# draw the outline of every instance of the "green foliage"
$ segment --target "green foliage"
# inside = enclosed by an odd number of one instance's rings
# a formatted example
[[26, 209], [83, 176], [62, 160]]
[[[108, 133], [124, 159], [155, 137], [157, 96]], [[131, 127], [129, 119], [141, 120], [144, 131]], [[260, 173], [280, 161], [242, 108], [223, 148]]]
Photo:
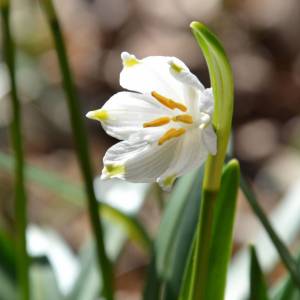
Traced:
[[214, 300], [223, 299], [225, 290], [227, 270], [231, 255], [233, 230], [236, 208], [237, 196], [239, 185], [240, 174], [239, 163], [235, 160], [231, 160], [226, 166], [222, 175], [221, 188], [217, 197], [214, 215], [214, 220], [213, 231], [209, 261], [209, 270], [208, 274], [205, 298], [207, 300]]
[[189, 299], [202, 300], [206, 299], [206, 293], [208, 282], [210, 251], [213, 233], [213, 225], [214, 211], [220, 186], [222, 170], [227, 149], [231, 128], [233, 108], [233, 78], [230, 64], [222, 45], [214, 34], [204, 25], [198, 22], [191, 22], [192, 31], [202, 51], [207, 64], [214, 96], [214, 103], [213, 124], [216, 131], [218, 144], [216, 156], [209, 155], [205, 167], [205, 172], [203, 181], [203, 185], [201, 205], [196, 232], [195, 248], [194, 252]]
[[298, 269], [297, 264], [295, 260], [290, 253], [288, 249], [284, 243], [274, 230], [266, 215], [260, 206], [258, 202], [254, 193], [243, 177], [241, 177], [241, 187], [244, 193], [249, 204], [268, 234], [272, 242], [276, 248], [280, 256], [283, 263], [289, 272], [293, 281], [298, 287], [300, 290], [300, 273]]
[[231, 67], [228, 58], [222, 45], [218, 39], [205, 25], [198, 22], [192, 22], [190, 26], [194, 35], [203, 54], [209, 70], [210, 79], [214, 97], [214, 103], [213, 124], [216, 131], [218, 142], [217, 155], [213, 156], [209, 156], [206, 166], [204, 181], [204, 187], [213, 190], [219, 188], [221, 173], [227, 149], [228, 141], [230, 136], [233, 110], [233, 77]]
[[265, 282], [264, 276], [261, 269], [257, 256], [254, 246], [251, 246], [250, 249], [251, 262], [250, 267], [250, 293], [249, 300], [267, 300], [269, 299], [267, 291], [267, 286]]
[[189, 174], [179, 179], [169, 198], [163, 215], [154, 246], [155, 254], [149, 267], [148, 276], [144, 293], [144, 299], [159, 299], [160, 296], [164, 299], [177, 299], [181, 282], [191, 243], [193, 238], [195, 226], [198, 214], [200, 193], [199, 187], [201, 183], [204, 170], [200, 169]]
[[[231, 160], [226, 166], [223, 173], [221, 183], [221, 188], [216, 200], [216, 205], [213, 218], [213, 231], [211, 245], [209, 252], [209, 258], [207, 278], [205, 289], [205, 300], [216, 300], [223, 299], [225, 290], [227, 269], [231, 254], [232, 240], [232, 235], [235, 216], [237, 193], [239, 185], [239, 163], [235, 160]], [[192, 254], [191, 252], [189, 261], [186, 267], [184, 280], [181, 289], [180, 300], [190, 299], [191, 296], [189, 288], [193, 279], [191, 275], [193, 273]]]

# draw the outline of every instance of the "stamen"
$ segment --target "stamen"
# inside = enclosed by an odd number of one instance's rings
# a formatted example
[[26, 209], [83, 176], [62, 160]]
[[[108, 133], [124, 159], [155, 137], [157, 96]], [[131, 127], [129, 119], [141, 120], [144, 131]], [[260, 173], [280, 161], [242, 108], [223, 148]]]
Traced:
[[187, 124], [191, 124], [193, 123], [193, 119], [192, 115], [186, 114], [181, 114], [183, 115], [178, 115], [172, 118], [173, 121], [176, 122], [182, 122]]
[[159, 139], [158, 144], [161, 145], [165, 142], [173, 138], [178, 137], [184, 134], [187, 131], [183, 128], [175, 129], [176, 128], [171, 128]]
[[184, 105], [169, 98], [165, 97], [154, 91], [151, 94], [155, 99], [165, 106], [173, 110], [174, 109], [176, 108], [184, 112], [188, 111], [187, 110], [187, 107]]
[[151, 127], [156, 127], [164, 125], [169, 123], [170, 122], [170, 118], [168, 117], [162, 117], [157, 119], [156, 119], [152, 121], [144, 123], [143, 126], [144, 128]]

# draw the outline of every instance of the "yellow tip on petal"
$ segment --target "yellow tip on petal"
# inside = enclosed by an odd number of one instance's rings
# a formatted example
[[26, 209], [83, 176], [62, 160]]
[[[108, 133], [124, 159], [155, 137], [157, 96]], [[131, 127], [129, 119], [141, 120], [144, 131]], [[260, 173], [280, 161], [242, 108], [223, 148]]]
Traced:
[[170, 62], [171, 69], [175, 72], [177, 73], [181, 73], [184, 69], [184, 68], [173, 62]]
[[133, 55], [132, 55], [127, 52], [122, 52], [121, 56], [124, 68], [125, 67], [131, 67], [135, 65], [139, 64], [139, 62], [137, 58]]
[[170, 190], [174, 183], [176, 179], [176, 175], [171, 175], [173, 176], [169, 176], [165, 178], [162, 182], [162, 187], [167, 190]]
[[109, 115], [107, 111], [102, 109], [98, 109], [98, 110], [91, 111], [86, 114], [86, 116], [87, 118], [99, 121], [104, 121], [108, 119], [109, 117]]
[[107, 166], [106, 164], [102, 172], [103, 173], [105, 177], [110, 178], [116, 177], [125, 173], [125, 166], [121, 164], [108, 164]]

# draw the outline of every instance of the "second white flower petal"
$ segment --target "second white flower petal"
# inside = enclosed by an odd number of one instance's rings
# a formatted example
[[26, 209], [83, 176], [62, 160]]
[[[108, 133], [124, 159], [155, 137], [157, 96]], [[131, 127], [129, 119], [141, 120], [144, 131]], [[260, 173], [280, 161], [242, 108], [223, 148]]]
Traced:
[[[160, 146], [155, 143], [150, 144], [145, 141], [140, 140], [135, 142], [127, 141], [122, 141], [109, 148], [103, 159], [104, 167], [102, 174], [102, 178], [111, 178], [115, 177], [127, 180], [133, 182], [155, 182], [158, 177], [165, 172], [165, 171], [169, 166], [173, 158], [178, 140], [173, 140]], [[114, 172], [116, 170], [119, 172]]]
[[208, 151], [203, 144], [203, 133], [201, 129], [195, 129], [187, 132], [180, 139], [176, 146], [176, 150], [169, 168], [157, 179], [159, 183], [163, 189], [168, 190], [172, 187], [167, 185], [170, 183], [174, 183], [167, 179], [181, 176], [187, 173], [193, 169], [198, 168], [204, 161], [207, 157]]

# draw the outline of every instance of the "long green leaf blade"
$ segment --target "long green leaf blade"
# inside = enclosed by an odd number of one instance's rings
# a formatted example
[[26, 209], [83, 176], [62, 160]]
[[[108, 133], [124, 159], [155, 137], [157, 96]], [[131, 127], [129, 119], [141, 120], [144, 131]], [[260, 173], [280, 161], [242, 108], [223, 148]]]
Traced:
[[251, 246], [250, 249], [251, 262], [250, 267], [250, 295], [249, 299], [252, 300], [267, 300], [269, 299], [267, 291], [267, 287], [257, 256], [254, 246]]
[[171, 196], [169, 200], [159, 227], [158, 234], [157, 238], [155, 242], [156, 262], [158, 272], [162, 278], [167, 278], [170, 274], [170, 260], [172, 256], [171, 252], [175, 250], [176, 239], [175, 239], [181, 219], [183, 210], [185, 209], [190, 192], [195, 181], [195, 177], [198, 171], [195, 171], [181, 178], [177, 184], [172, 192]]
[[[216, 201], [216, 206], [213, 218], [213, 232], [209, 258], [208, 271], [203, 300], [220, 300], [224, 298], [224, 294], [226, 281], [227, 268], [231, 253], [233, 228], [235, 216], [237, 195], [239, 184], [239, 163], [235, 160], [231, 160], [224, 169], [221, 182], [221, 188]], [[189, 289], [193, 279], [191, 275], [193, 271], [192, 258], [192, 254], [191, 254], [186, 266], [184, 280], [181, 286], [180, 296], [180, 300], [190, 299], [190, 293]]]
[[12, 114], [11, 129], [12, 148], [13, 148], [15, 159], [15, 172], [14, 176], [15, 186], [14, 192], [15, 202], [14, 209], [16, 228], [17, 269], [18, 280], [19, 284], [19, 298], [25, 300], [30, 300], [29, 266], [30, 262], [27, 250], [26, 230], [27, 224], [27, 196], [25, 188], [24, 171], [24, 164], [23, 141], [22, 130], [21, 107], [17, 89], [16, 68], [15, 58], [16, 54], [14, 41], [12, 35], [10, 23], [10, 0], [2, 0], [0, 3], [0, 7], [2, 19], [2, 31], [5, 61], [7, 65], [10, 81]]
[[240, 172], [238, 160], [231, 160], [226, 166], [222, 175], [221, 188], [218, 194], [216, 204], [214, 215], [214, 220], [213, 231], [209, 261], [209, 269], [206, 288], [205, 299], [210, 300], [220, 300], [224, 298], [226, 282], [227, 269], [231, 255], [233, 230], [236, 209], [237, 195], [239, 186]]
[[205, 175], [204, 188], [208, 188], [212, 190], [219, 188], [221, 173], [231, 130], [231, 126], [233, 110], [233, 79], [232, 70], [227, 56], [223, 47], [217, 38], [205, 25], [198, 22], [192, 22], [191, 25], [192, 31], [205, 58], [208, 68], [215, 101], [214, 105], [213, 124], [215, 128], [218, 140], [217, 155], [213, 156], [210, 155], [206, 164], [206, 171]]
[[191, 27], [194, 35], [202, 51], [208, 66], [210, 78], [214, 96], [214, 110], [212, 122], [216, 132], [218, 141], [216, 156], [209, 155], [205, 167], [200, 212], [196, 231], [197, 235], [195, 246], [192, 280], [189, 299], [200, 300], [204, 299], [209, 269], [209, 261], [211, 240], [213, 229], [213, 218], [217, 195], [220, 188], [222, 170], [227, 148], [231, 127], [233, 108], [233, 79], [231, 67], [226, 54], [221, 44], [215, 35], [204, 25], [198, 22], [192, 22]]
[[283, 263], [289, 272], [291, 277], [295, 284], [300, 290], [300, 273], [297, 266], [296, 260], [293, 258], [288, 249], [279, 236], [278, 236], [258, 202], [254, 193], [242, 176], [240, 184], [246, 198], [252, 209], [262, 224], [269, 236], [278, 252], [279, 256], [280, 256]]

